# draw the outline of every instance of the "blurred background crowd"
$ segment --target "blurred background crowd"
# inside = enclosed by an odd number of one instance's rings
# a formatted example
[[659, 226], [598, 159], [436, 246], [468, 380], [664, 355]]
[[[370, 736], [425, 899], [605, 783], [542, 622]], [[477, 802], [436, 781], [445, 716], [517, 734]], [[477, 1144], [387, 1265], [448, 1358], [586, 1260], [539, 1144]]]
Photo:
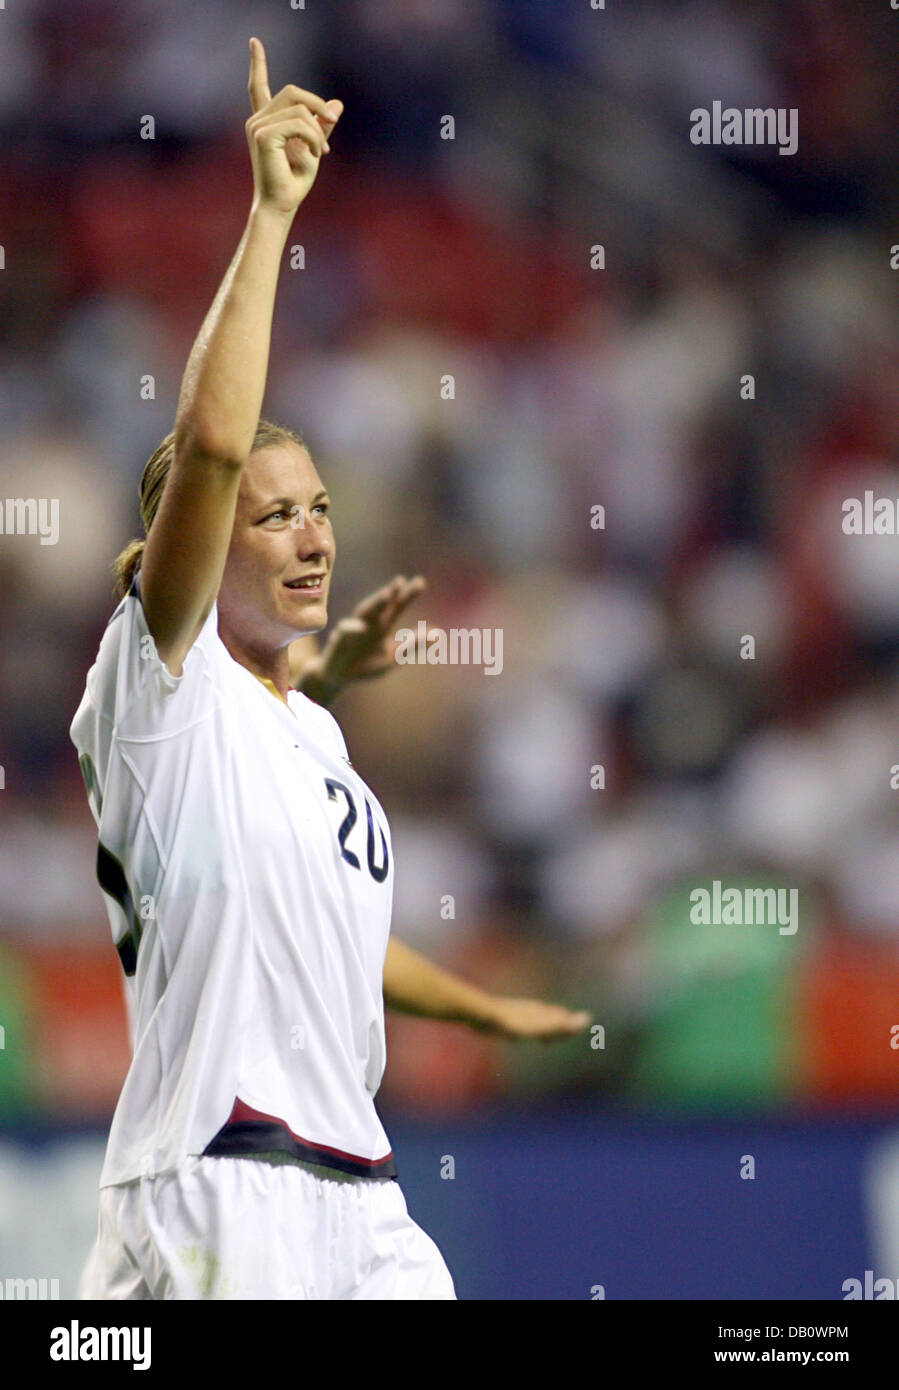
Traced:
[[[139, 527], [137, 488], [144, 462], [171, 427], [188, 352], [243, 229], [252, 187], [244, 131], [249, 34], [266, 42], [273, 92], [290, 80], [345, 103], [345, 116], [288, 244], [303, 247], [305, 268], [283, 267], [264, 415], [303, 433], [331, 494], [338, 550], [332, 618], [396, 573], [424, 573], [430, 585], [407, 621], [503, 630], [502, 675], [473, 666], [406, 666], [346, 694], [335, 707], [354, 762], [391, 816], [396, 862], [395, 934], [485, 988], [590, 1007], [605, 1039], [514, 1046], [453, 1026], [390, 1016], [384, 1107], [460, 1114], [508, 1097], [597, 1095], [614, 1104], [714, 1108], [895, 1107], [899, 912], [899, 552], [896, 537], [844, 535], [841, 503], [866, 491], [899, 500], [899, 360], [891, 248], [897, 222], [890, 7], [814, 0], [727, 5], [670, 0], [599, 9], [534, 0], [337, 0], [304, 9], [250, 0], [183, 6], [179, 0], [32, 0], [3, 12], [0, 75], [0, 472], [3, 496], [59, 498], [60, 541], [0, 536], [0, 1024], [0, 1119], [109, 1116], [129, 1059], [118, 966], [94, 869], [96, 838], [68, 729], [114, 600], [110, 562]], [[693, 926], [688, 893], [713, 881], [799, 889], [800, 930]], [[797, 108], [800, 149], [691, 145], [690, 111], [723, 104]]]

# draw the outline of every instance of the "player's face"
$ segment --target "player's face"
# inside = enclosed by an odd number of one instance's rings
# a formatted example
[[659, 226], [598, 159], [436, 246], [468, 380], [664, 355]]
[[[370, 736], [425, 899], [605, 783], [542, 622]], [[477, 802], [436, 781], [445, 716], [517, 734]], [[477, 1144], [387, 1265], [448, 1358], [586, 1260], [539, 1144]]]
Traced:
[[219, 611], [226, 625], [253, 645], [265, 644], [277, 647], [302, 635], [319, 631], [327, 624], [327, 598], [336, 550], [329, 514], [329, 499], [308, 451], [290, 441], [251, 454], [242, 473], [231, 542], [218, 599]]

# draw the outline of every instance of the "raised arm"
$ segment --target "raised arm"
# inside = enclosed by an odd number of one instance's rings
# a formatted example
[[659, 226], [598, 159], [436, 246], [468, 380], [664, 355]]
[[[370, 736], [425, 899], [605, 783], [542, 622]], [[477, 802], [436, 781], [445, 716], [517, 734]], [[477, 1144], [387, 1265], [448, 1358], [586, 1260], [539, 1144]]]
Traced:
[[176, 415], [173, 464], [143, 552], [141, 571], [141, 599], [159, 655], [175, 676], [218, 595], [229, 547], [241, 475], [252, 446], [265, 392], [275, 294], [283, 250], [296, 211], [310, 190], [342, 106], [290, 85], [271, 98], [265, 54], [259, 39], [251, 39], [249, 88], [253, 113], [245, 125], [253, 168], [254, 192], [248, 220], [238, 248], [197, 337], [185, 371]]

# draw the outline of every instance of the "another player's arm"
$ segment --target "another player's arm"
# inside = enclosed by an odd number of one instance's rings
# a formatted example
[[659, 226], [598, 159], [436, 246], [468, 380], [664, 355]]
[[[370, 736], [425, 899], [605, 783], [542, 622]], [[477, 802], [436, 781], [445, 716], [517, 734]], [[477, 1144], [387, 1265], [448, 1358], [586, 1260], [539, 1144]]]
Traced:
[[255, 436], [265, 390], [275, 295], [284, 246], [297, 209], [314, 182], [328, 137], [341, 112], [313, 94], [289, 85], [271, 99], [264, 50], [258, 40], [251, 40], [249, 89], [253, 112], [245, 127], [253, 165], [254, 193], [248, 221], [236, 252], [192, 349], [184, 375], [176, 416], [173, 463], [156, 516], [148, 534], [141, 566], [141, 598], [158, 653], [175, 676], [218, 595], [229, 547], [241, 475]]
[[316, 637], [304, 637], [291, 644], [289, 652], [291, 685], [321, 705], [329, 706], [345, 687], [354, 680], [369, 679], [383, 674], [394, 666], [397, 643], [394, 633], [396, 621], [402, 612], [426, 587], [426, 580], [420, 575], [410, 580], [399, 574], [386, 585], [370, 594], [358, 604], [349, 617], [342, 619], [334, 626], [323, 649], [319, 650]]
[[433, 964], [406, 944], [390, 936], [384, 964], [383, 987], [385, 1004], [394, 1010], [423, 1017], [464, 1023], [475, 1029], [513, 1039], [531, 1038], [546, 1041], [572, 1036], [584, 1030], [593, 1016], [587, 1011], [576, 1011], [538, 1000], [494, 995]]

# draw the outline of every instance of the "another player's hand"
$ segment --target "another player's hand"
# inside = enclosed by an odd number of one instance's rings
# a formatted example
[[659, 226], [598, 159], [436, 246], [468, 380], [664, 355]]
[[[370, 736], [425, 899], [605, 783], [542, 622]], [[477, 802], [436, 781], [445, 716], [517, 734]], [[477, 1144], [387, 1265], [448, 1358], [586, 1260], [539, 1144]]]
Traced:
[[396, 621], [400, 615], [426, 588], [426, 580], [420, 575], [408, 580], [399, 574], [390, 582], [361, 601], [349, 616], [340, 620], [331, 631], [323, 649], [309, 664], [303, 673], [303, 681], [312, 680], [332, 697], [351, 681], [370, 679], [382, 675], [394, 666], [398, 643], [394, 635]]
[[305, 198], [315, 181], [321, 158], [329, 149], [328, 139], [344, 107], [338, 99], [326, 102], [319, 96], [293, 85], [284, 86], [273, 99], [270, 92], [265, 50], [260, 40], [253, 38], [250, 42], [250, 71], [248, 87], [253, 113], [245, 125], [254, 174], [254, 205], [270, 206], [285, 215], [292, 215]]
[[592, 1014], [586, 1010], [574, 1011], [562, 1006], [547, 1003], [535, 999], [495, 996], [489, 1016], [475, 1023], [478, 1030], [514, 1040], [532, 1039], [547, 1042], [571, 1037], [584, 1031], [592, 1019]]

